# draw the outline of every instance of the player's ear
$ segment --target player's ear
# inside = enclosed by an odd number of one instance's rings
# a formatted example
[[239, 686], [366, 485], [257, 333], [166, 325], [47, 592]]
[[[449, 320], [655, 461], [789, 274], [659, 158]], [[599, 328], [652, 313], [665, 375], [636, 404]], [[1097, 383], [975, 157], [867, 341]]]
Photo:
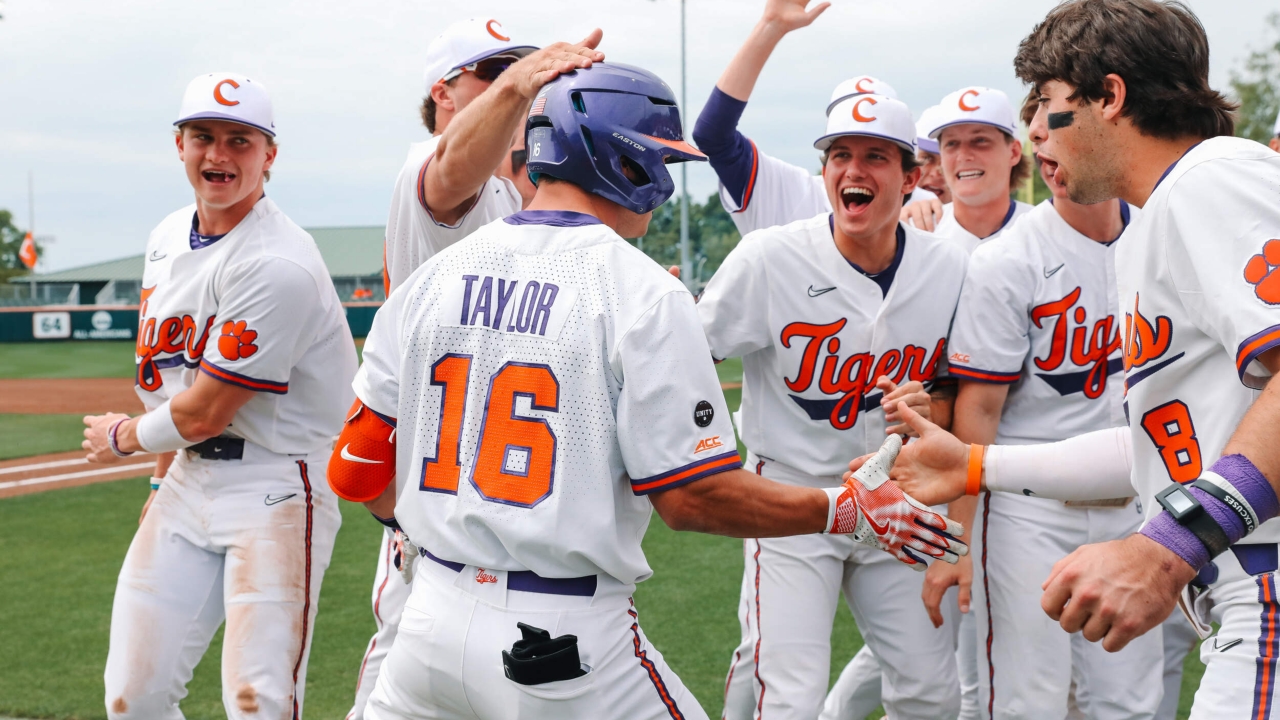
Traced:
[[1102, 81], [1104, 96], [1099, 100], [1101, 116], [1104, 121], [1117, 121], [1121, 115], [1127, 96], [1127, 85], [1124, 79], [1117, 74], [1112, 73], [1105, 76]]
[[918, 166], [913, 168], [904, 175], [904, 180], [901, 193], [905, 196], [913, 193], [922, 175], [922, 169]]
[[1011, 138], [1010, 144], [1011, 154], [1011, 161], [1010, 166], [1011, 168], [1017, 165], [1020, 161], [1023, 153], [1021, 140], [1016, 138]]
[[439, 108], [452, 112], [457, 110], [452, 95], [447, 84], [440, 80], [432, 85], [430, 92], [430, 96]]
[[180, 127], [174, 135], [176, 147], [179, 155], [179, 159], [185, 161], [184, 154], [185, 147], [184, 144], [183, 131]]

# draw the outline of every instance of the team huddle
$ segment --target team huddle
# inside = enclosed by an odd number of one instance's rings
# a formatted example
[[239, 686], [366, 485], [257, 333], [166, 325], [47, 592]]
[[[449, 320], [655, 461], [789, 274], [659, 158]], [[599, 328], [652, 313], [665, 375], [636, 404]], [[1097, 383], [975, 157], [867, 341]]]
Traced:
[[[431, 139], [412, 145], [394, 186], [383, 253], [386, 294], [358, 361], [339, 299], [314, 243], [264, 193], [278, 146], [270, 98], [261, 83], [237, 73], [210, 73], [190, 83], [173, 126], [196, 202], [163, 220], [148, 241], [138, 340], [137, 390], [148, 412], [87, 417], [84, 446], [95, 463], [155, 452], [153, 487], [117, 582], [105, 679], [109, 718], [176, 718], [194, 668], [225, 621], [221, 684], [228, 718], [300, 717], [319, 592], [340, 524], [339, 499], [363, 504], [383, 526], [371, 602], [377, 629], [360, 663], [350, 719], [708, 717], [642, 630], [633, 590], [653, 574], [640, 545], [654, 511], [670, 528], [743, 538], [739, 644], [726, 659], [724, 719], [861, 720], [882, 706], [890, 719], [1174, 718], [1184, 657], [1200, 638], [1205, 669], [1192, 718], [1273, 718], [1280, 602], [1276, 596], [1280, 389], [1266, 384], [1280, 363], [1280, 120], [1270, 148], [1233, 136], [1232, 104], [1208, 85], [1208, 39], [1183, 5], [1155, 0], [1067, 0], [1019, 45], [1013, 67], [1030, 92], [1021, 104], [987, 86], [963, 86], [914, 115], [886, 80], [859, 74], [836, 86], [826, 106], [818, 175], [772, 156], [737, 129], [758, 78], [778, 42], [817, 20], [829, 3], [766, 0], [763, 15], [718, 80], [689, 137], [673, 91], [651, 71], [604, 60], [599, 29], [578, 44], [526, 45], [488, 17], [452, 24], [429, 45], [421, 119]], [[631, 244], [675, 190], [670, 165], [708, 161], [741, 238], [698, 297]], [[833, 620], [843, 596], [866, 643], [828, 691]], [[731, 417], [713, 365], [742, 358], [742, 405]], [[1052, 195], [1034, 208], [1011, 197], [1036, 172]]]

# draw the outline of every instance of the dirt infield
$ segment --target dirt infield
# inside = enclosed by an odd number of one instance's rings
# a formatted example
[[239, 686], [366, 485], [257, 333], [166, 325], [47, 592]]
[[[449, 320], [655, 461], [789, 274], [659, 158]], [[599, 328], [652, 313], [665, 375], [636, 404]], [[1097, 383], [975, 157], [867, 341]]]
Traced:
[[135, 392], [133, 380], [128, 378], [97, 378], [93, 379], [0, 379], [0, 414], [100, 414], [113, 411], [134, 414], [142, 412], [143, 407]]
[[154, 467], [154, 456], [142, 453], [132, 456], [112, 465], [91, 465], [85, 460], [83, 451], [66, 452], [4, 461], [0, 461], [0, 498], [116, 480], [150, 475]]

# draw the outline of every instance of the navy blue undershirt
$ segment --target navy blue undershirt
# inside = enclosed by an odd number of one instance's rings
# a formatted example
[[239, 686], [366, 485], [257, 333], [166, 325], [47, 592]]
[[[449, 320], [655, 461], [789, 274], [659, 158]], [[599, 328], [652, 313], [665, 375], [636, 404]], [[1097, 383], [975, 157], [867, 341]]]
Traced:
[[190, 233], [189, 242], [192, 250], [198, 250], [209, 246], [226, 236], [226, 233], [217, 235], [203, 235], [198, 232], [199, 222], [198, 213], [193, 213], [192, 227]]
[[755, 161], [755, 149], [750, 140], [738, 130], [738, 124], [747, 104], [728, 95], [714, 86], [710, 96], [696, 121], [692, 136], [697, 147], [706, 155], [721, 184], [739, 207], [743, 204], [745, 194], [750, 182]]
[[523, 210], [504, 218], [504, 222], [513, 225], [545, 225], [555, 227], [580, 227], [603, 224], [599, 219], [591, 215], [572, 211], [554, 210]]
[[[882, 292], [882, 298], [887, 295], [904, 255], [906, 237], [904, 228], [900, 222], [896, 230], [896, 246], [894, 259], [886, 269], [877, 273], [870, 273], [846, 258], [846, 262], [855, 270], [870, 279], [878, 285]], [[829, 214], [829, 226], [834, 241], [834, 214]]]

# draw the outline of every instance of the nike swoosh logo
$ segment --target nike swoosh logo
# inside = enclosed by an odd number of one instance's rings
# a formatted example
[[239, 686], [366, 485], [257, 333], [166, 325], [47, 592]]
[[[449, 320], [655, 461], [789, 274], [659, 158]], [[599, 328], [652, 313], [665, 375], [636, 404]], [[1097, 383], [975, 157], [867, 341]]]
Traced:
[[1224, 652], [1242, 643], [1244, 641], [1240, 638], [1234, 639], [1220, 646], [1217, 637], [1215, 637], [1213, 642], [1214, 650], [1218, 652]]
[[383, 464], [383, 461], [372, 460], [359, 457], [354, 455], [349, 452], [349, 444], [343, 446], [340, 452], [341, 457], [346, 460], [359, 463], [372, 464]]
[[1056, 267], [1051, 270], [1047, 268], [1043, 269], [1044, 276], [1046, 279], [1051, 277], [1064, 267], [1066, 263], [1063, 263]]
[[167, 257], [167, 254], [162, 254], [157, 251], [153, 251], [153, 252], [149, 258], [150, 261], [157, 261], [166, 257]]
[[296, 496], [296, 493], [277, 497], [273, 497], [272, 495], [267, 495], [264, 501], [264, 505], [271, 506], [280, 503]]
[[821, 295], [837, 289], [835, 286], [831, 287], [815, 289], [811, 284], [808, 289], [808, 295], [811, 297], [817, 297]]
[[868, 513], [863, 516], [865, 517], [875, 533], [879, 538], [888, 535], [890, 524], [887, 520], [883, 525], [877, 525], [873, 518]]

